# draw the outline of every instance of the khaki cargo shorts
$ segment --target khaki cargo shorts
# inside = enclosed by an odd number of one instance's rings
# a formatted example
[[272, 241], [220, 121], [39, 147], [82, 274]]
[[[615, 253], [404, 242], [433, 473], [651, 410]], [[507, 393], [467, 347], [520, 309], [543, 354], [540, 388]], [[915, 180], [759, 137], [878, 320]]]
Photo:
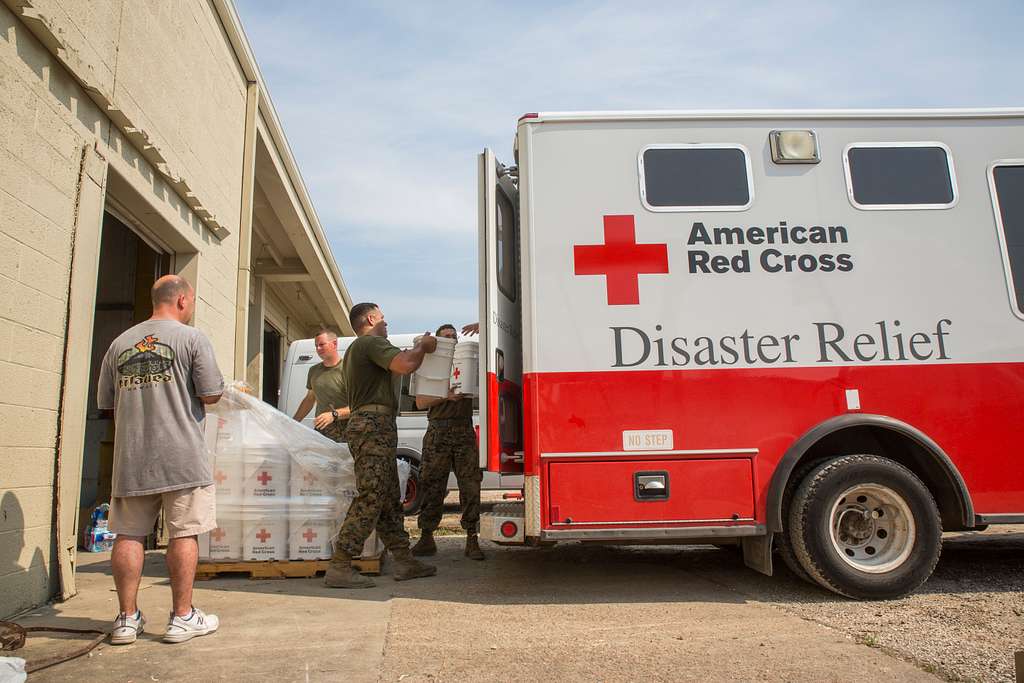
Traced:
[[153, 532], [158, 515], [162, 507], [170, 539], [194, 536], [213, 530], [217, 526], [214, 484], [200, 487], [139, 496], [113, 497], [110, 505], [108, 526], [110, 531], [119, 535], [142, 537]]

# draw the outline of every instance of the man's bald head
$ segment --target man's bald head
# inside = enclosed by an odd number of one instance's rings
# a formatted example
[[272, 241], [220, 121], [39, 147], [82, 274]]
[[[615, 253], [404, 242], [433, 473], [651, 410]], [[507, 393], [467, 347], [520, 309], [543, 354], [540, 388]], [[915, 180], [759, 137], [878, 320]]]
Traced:
[[171, 274], [163, 276], [156, 280], [151, 290], [151, 298], [155, 317], [172, 317], [186, 324], [191, 321], [195, 306], [194, 290], [189, 282], [180, 276]]

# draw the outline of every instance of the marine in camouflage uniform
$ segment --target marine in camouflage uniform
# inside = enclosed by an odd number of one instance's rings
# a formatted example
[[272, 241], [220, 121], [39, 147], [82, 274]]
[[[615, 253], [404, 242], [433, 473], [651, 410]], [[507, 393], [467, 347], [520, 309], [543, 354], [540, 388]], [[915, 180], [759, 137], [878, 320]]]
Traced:
[[[359, 555], [366, 540], [374, 528], [395, 561], [394, 579], [401, 580], [430, 576], [436, 573], [436, 567], [419, 562], [411, 556], [400, 498], [397, 468], [397, 429], [395, 419], [398, 406], [390, 369], [392, 362], [402, 352], [384, 337], [383, 316], [375, 305], [361, 304], [353, 307], [351, 317], [353, 326], [361, 334], [348, 348], [343, 365], [351, 415], [345, 435], [353, 458], [357, 484], [357, 495], [351, 504], [335, 542], [335, 549], [325, 577], [325, 584], [330, 587], [357, 588], [373, 586], [374, 582], [352, 569], [351, 560]], [[409, 372], [415, 370], [420, 363], [412, 360], [401, 366]], [[423, 348], [417, 347], [420, 361]], [[370, 314], [366, 314], [366, 306], [371, 306]]]
[[485, 559], [478, 542], [482, 471], [479, 465], [475, 431], [472, 422], [472, 398], [455, 395], [431, 406], [428, 413], [428, 427], [423, 442], [423, 453], [419, 476], [422, 500], [418, 521], [422, 536], [412, 551], [414, 555], [432, 555], [437, 553], [433, 535], [441, 520], [450, 471], [454, 470], [458, 484], [461, 511], [461, 527], [467, 531], [466, 556], [478, 560]]

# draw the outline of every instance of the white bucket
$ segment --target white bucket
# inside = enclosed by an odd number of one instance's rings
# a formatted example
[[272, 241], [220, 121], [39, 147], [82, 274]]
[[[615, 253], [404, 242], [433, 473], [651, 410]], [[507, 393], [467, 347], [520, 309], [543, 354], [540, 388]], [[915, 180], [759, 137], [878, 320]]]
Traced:
[[460, 341], [455, 348], [450, 383], [451, 388], [455, 393], [470, 396], [476, 396], [479, 392], [479, 343], [475, 341]]
[[244, 468], [243, 501], [247, 504], [262, 501], [287, 498], [290, 487], [290, 457], [284, 449], [261, 448], [246, 448], [244, 454]]
[[[288, 560], [288, 519], [282, 515], [281, 517], [255, 517], [251, 519], [246, 518], [242, 525], [243, 533], [243, 560]], [[243, 515], [248, 514], [243, 508]]]
[[449, 382], [456, 344], [456, 340], [440, 337], [436, 337], [437, 347], [434, 352], [426, 355], [423, 362], [413, 375], [410, 385], [410, 394], [445, 398], [448, 394]]
[[289, 540], [288, 557], [292, 560], [304, 560], [329, 559], [332, 554], [332, 538], [336, 520], [332, 518], [323, 517], [313, 518], [292, 521], [289, 529]]
[[212, 531], [199, 536], [199, 556], [204, 559], [217, 560], [241, 560], [243, 555], [242, 540], [242, 522], [237, 519], [226, 519], [219, 521], [218, 527]]
[[244, 447], [272, 447], [279, 443], [279, 438], [267, 431], [259, 420], [243, 411], [230, 413], [230, 419], [220, 418], [216, 427], [215, 452], [219, 453], [233, 450], [240, 450]]
[[296, 463], [293, 463], [290, 471], [290, 489], [289, 494], [292, 499], [301, 498], [330, 496], [331, 494], [327, 487], [325, 482], [313, 471], [302, 467]]
[[245, 480], [243, 460], [241, 453], [221, 453], [215, 457], [213, 467], [213, 476], [216, 495], [218, 502], [231, 502], [239, 505], [242, 500]]

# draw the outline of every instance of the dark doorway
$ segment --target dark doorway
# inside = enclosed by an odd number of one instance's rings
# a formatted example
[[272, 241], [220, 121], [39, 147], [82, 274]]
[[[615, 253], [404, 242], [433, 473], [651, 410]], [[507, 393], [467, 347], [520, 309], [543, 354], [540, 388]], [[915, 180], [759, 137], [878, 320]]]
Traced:
[[86, 423], [80, 503], [81, 511], [79, 529], [87, 527], [88, 516], [95, 506], [110, 500], [113, 450], [113, 421], [101, 417], [96, 405], [96, 384], [103, 356], [114, 339], [128, 328], [148, 318], [152, 313], [150, 289], [157, 278], [169, 272], [170, 256], [151, 247], [124, 223], [110, 213], [105, 213], [102, 228], [93, 333], [87, 419]]
[[266, 322], [264, 327], [263, 350], [262, 385], [262, 399], [274, 407], [278, 407], [281, 371], [281, 334], [273, 327]]

